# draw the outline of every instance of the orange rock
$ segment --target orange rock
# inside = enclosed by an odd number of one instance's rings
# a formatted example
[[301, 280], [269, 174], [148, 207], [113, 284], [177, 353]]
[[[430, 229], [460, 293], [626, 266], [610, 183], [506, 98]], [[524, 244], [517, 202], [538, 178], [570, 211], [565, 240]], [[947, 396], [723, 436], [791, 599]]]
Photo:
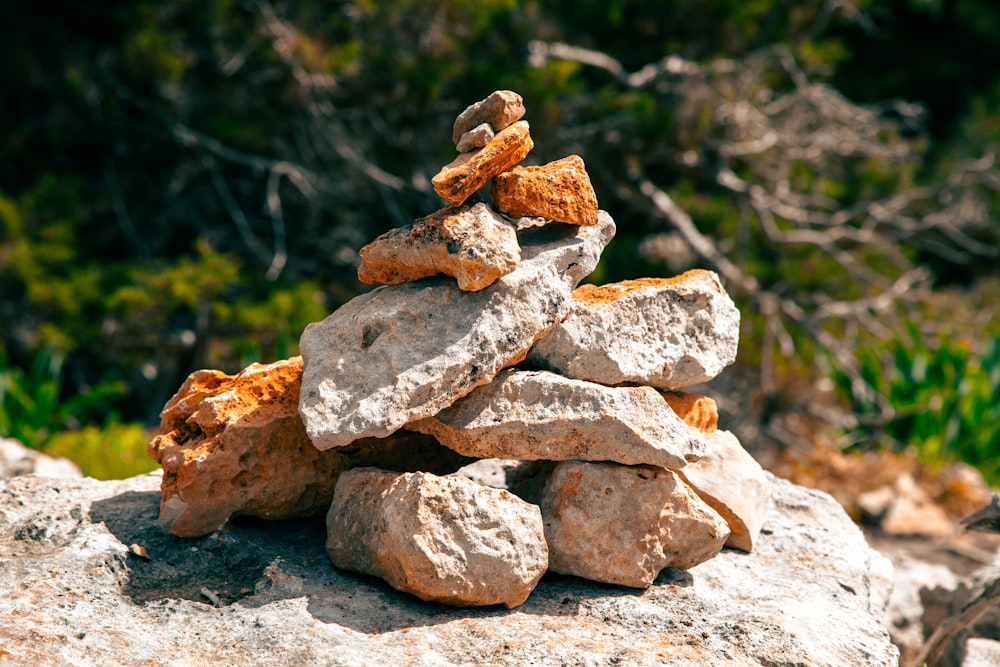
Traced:
[[495, 176], [509, 169], [525, 158], [534, 145], [530, 135], [529, 126], [526, 121], [519, 121], [500, 132], [482, 149], [462, 154], [433, 177], [432, 182], [435, 192], [453, 206], [458, 206]]
[[716, 402], [709, 397], [693, 394], [671, 391], [664, 391], [660, 393], [672, 409], [687, 425], [709, 434], [717, 430], [718, 420], [718, 410]]
[[457, 147], [463, 135], [484, 123], [488, 124], [494, 132], [500, 132], [525, 115], [522, 97], [515, 92], [507, 90], [500, 90], [494, 92], [484, 99], [467, 107], [456, 119], [454, 124], [452, 141]]
[[300, 356], [266, 365], [254, 364], [233, 377], [215, 369], [194, 372], [162, 410], [160, 432], [148, 446], [148, 454], [163, 466], [162, 496], [158, 524], [166, 533], [193, 538], [216, 531], [236, 514], [272, 519], [286, 519], [321, 515], [328, 509], [339, 474], [358, 465], [375, 465], [398, 470], [426, 469], [444, 473], [457, 469], [464, 460], [426, 436], [402, 431], [386, 439], [366, 438], [338, 451], [321, 452], [311, 444], [297, 412], [303, 363]]
[[555, 221], [581, 225], [591, 225], [597, 223], [598, 201], [583, 161], [579, 156], [573, 155], [542, 166], [518, 167], [497, 175], [490, 190], [496, 208], [512, 217], [539, 217]]

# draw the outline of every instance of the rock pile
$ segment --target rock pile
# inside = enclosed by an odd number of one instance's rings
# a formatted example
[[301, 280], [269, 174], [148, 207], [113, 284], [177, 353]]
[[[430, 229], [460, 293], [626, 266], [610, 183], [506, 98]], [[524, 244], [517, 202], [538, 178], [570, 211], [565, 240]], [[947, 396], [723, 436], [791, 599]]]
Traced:
[[[327, 553], [335, 567], [376, 576], [423, 599], [464, 606], [523, 604], [546, 570], [632, 587], [648, 588], [664, 567], [689, 568], [713, 557], [725, 546], [752, 551], [770, 501], [770, 481], [732, 434], [718, 430], [715, 402], [680, 390], [713, 379], [736, 355], [740, 314], [713, 272], [696, 270], [671, 279], [640, 279], [597, 287], [579, 284], [594, 268], [616, 228], [609, 214], [600, 210], [582, 159], [573, 155], [542, 166], [517, 167], [533, 146], [520, 95], [499, 90], [457, 116], [452, 137], [460, 155], [431, 181], [449, 207], [383, 235], [361, 250], [360, 280], [383, 285], [352, 300], [301, 334], [302, 359], [251, 367], [234, 377], [207, 370], [193, 374], [164, 410], [161, 431], [149, 451], [164, 468], [159, 526], [176, 535], [196, 537], [217, 530], [234, 514], [284, 519], [327, 511]], [[478, 483], [467, 469], [449, 475], [471, 460], [505, 459], [509, 475], [494, 475], [495, 489]], [[491, 181], [490, 204], [474, 198]]]

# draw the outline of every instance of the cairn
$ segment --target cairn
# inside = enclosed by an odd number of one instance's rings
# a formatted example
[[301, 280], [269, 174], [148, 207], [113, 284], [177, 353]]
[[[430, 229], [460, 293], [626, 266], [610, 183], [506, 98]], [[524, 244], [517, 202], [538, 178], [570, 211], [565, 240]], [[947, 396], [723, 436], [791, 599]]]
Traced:
[[[715, 273], [697, 269], [673, 278], [578, 286], [593, 270], [616, 229], [610, 214], [600, 209], [582, 158], [569, 156], [541, 166], [517, 166], [533, 147], [522, 98], [512, 91], [497, 91], [457, 116], [452, 137], [459, 156], [431, 180], [448, 207], [381, 236], [361, 250], [360, 280], [379, 286], [304, 329], [299, 358], [251, 367], [232, 377], [213, 370], [194, 373], [164, 408], [160, 432], [148, 451], [164, 468], [159, 526], [177, 536], [210, 534], [238, 514], [279, 519], [327, 514], [327, 553], [336, 568], [382, 577], [393, 588], [451, 605], [520, 605], [547, 570], [635, 588], [649, 587], [663, 568], [692, 568], [727, 547], [752, 551], [769, 499], [769, 483], [760, 467], [730, 432], [718, 430], [715, 401], [681, 390], [716, 377], [736, 356], [740, 315]], [[475, 197], [490, 182], [490, 204]]]

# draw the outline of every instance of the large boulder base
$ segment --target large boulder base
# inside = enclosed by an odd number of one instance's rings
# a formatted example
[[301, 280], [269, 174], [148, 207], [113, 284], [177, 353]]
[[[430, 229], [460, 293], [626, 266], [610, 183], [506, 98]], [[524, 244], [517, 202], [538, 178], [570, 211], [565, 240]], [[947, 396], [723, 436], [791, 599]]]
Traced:
[[[455, 608], [423, 602], [372, 579], [341, 572], [331, 567], [324, 549], [325, 529], [322, 519], [275, 523], [239, 518], [211, 536], [190, 540], [163, 534], [155, 525], [159, 502], [160, 475], [152, 474], [121, 481], [57, 480], [29, 476], [0, 481], [0, 645], [0, 662], [11, 667], [101, 664], [162, 666], [183, 664], [338, 665], [529, 665], [590, 664], [698, 666], [711, 665], [835, 665], [896, 666], [898, 656], [881, 622], [891, 569], [886, 560], [868, 547], [861, 533], [831, 496], [773, 479], [773, 502], [753, 554], [727, 550], [686, 572], [667, 570], [645, 592], [547, 574], [522, 606], [509, 611], [498, 608]], [[148, 561], [129, 548], [132, 544], [146, 548]]]

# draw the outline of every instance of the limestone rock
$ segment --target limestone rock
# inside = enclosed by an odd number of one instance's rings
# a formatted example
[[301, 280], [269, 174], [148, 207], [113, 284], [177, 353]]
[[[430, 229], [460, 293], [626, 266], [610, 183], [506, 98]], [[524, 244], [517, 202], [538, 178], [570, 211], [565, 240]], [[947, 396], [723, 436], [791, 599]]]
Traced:
[[302, 368], [301, 356], [267, 365], [254, 364], [234, 376], [210, 369], [192, 373], [162, 411], [160, 433], [149, 443], [148, 454], [163, 466], [162, 498], [158, 526], [175, 535], [189, 537], [205, 535], [220, 529], [233, 515], [249, 515], [273, 520], [322, 515], [328, 509], [339, 473], [358, 465], [377, 465], [399, 470], [425, 469], [444, 473], [459, 468], [463, 459], [426, 436], [404, 431], [389, 439], [366, 439], [345, 450], [322, 452], [313, 447], [297, 414]]
[[484, 123], [488, 124], [494, 131], [499, 132], [506, 128], [524, 116], [525, 110], [522, 97], [515, 92], [508, 90], [497, 90], [484, 99], [469, 106], [457, 116], [453, 126], [452, 142], [457, 145], [462, 137], [471, 130]]
[[764, 521], [770, 498], [770, 484], [767, 476], [759, 464], [742, 446], [737, 438], [727, 430], [705, 434], [706, 448], [702, 457], [679, 472], [700, 497], [726, 520], [731, 530], [726, 546], [752, 552]]
[[699, 457], [704, 447], [700, 434], [683, 423], [657, 391], [648, 387], [629, 387], [611, 388], [589, 382], [569, 379], [550, 372], [506, 370], [490, 383], [479, 387], [433, 417], [411, 422], [406, 428], [432, 435], [441, 443], [467, 456], [483, 458], [613, 461], [625, 464], [648, 464], [679, 469]]
[[430, 600], [458, 606], [479, 606], [501, 604], [512, 609], [525, 601], [547, 568], [547, 551], [539, 509], [508, 492], [485, 487], [462, 477], [440, 477], [425, 473], [394, 473], [374, 468], [358, 468], [341, 475], [327, 518], [328, 539], [325, 546], [334, 565], [345, 570], [378, 576], [397, 589]]
[[495, 133], [492, 127], [487, 123], [482, 123], [464, 133], [461, 137], [456, 145], [456, 149], [461, 153], [469, 152], [478, 148], [481, 148], [488, 144], [494, 137]]
[[549, 552], [549, 566], [552, 571], [625, 586], [644, 588], [652, 584], [661, 570], [667, 567], [688, 569], [715, 556], [722, 548], [730, 532], [726, 522], [688, 488], [674, 472], [654, 466], [625, 466], [609, 463], [588, 463], [573, 461], [558, 464], [547, 482], [541, 506]]
[[451, 206], [458, 206], [495, 176], [509, 169], [524, 159], [534, 146], [529, 129], [529, 124], [525, 121], [519, 121], [499, 132], [484, 148], [470, 152], [462, 153], [452, 162], [442, 168], [432, 179], [432, 184], [436, 193]]
[[[569, 577], [544, 577], [524, 604], [511, 612], [500, 608], [454, 608], [423, 602], [377, 581], [332, 568], [324, 548], [326, 533], [322, 519], [272, 523], [239, 519], [207, 537], [183, 539], [163, 534], [154, 524], [160, 498], [158, 473], [123, 480], [53, 479], [25, 476], [0, 481], [0, 662], [10, 667], [54, 667], [58, 665], [168, 665], [245, 664], [249, 656], [260, 665], [328, 666], [484, 664], [506, 666], [573, 664], [692, 667], [708, 665], [833, 665], [896, 666], [898, 656], [881, 621], [888, 594], [886, 560], [873, 551], [839, 504], [828, 495], [776, 479], [762, 538], [752, 554], [729, 550], [685, 572], [668, 569], [643, 593]], [[148, 549], [148, 562], [129, 551], [133, 543]], [[204, 592], [216, 595], [222, 608], [214, 609]]]
[[688, 393], [669, 391], [663, 391], [662, 395], [670, 407], [686, 424], [703, 432], [710, 433], [717, 430], [718, 420], [718, 410], [716, 402], [709, 397]]
[[878, 524], [882, 531], [889, 535], [906, 536], [949, 537], [955, 533], [955, 525], [945, 512], [915, 480], [909, 473], [902, 473], [891, 484], [858, 495], [857, 501], [859, 508], [869, 522]]
[[598, 201], [582, 158], [572, 155], [542, 166], [516, 167], [495, 176], [491, 190], [492, 199], [497, 209], [514, 218], [537, 217], [574, 224], [584, 225], [597, 224]]
[[365, 283], [397, 284], [442, 273], [456, 278], [460, 290], [471, 291], [483, 289], [514, 269], [521, 257], [514, 225], [496, 213], [484, 202], [455, 208], [447, 208], [415, 221], [412, 225], [394, 229], [380, 236], [360, 250], [361, 262], [358, 271], [358, 279]]
[[353, 299], [321, 322], [307, 326], [299, 343], [305, 362], [299, 411], [311, 440], [319, 450], [342, 446], [362, 436], [386, 436], [410, 421], [433, 415], [476, 387], [489, 381], [503, 368], [521, 362], [531, 345], [567, 313], [572, 288], [594, 269], [601, 251], [614, 234], [614, 221], [603, 211], [600, 224], [589, 227], [551, 225], [521, 233], [522, 259], [517, 269], [480, 292], [462, 292], [452, 281], [439, 278], [381, 287]]
[[48, 477], [63, 478], [74, 478], [83, 476], [78, 466], [70, 460], [62, 457], [54, 457], [39, 451], [27, 447], [16, 440], [0, 436], [0, 479], [31, 474]]
[[534, 363], [567, 376], [612, 385], [632, 382], [667, 389], [677, 389], [710, 380], [735, 360], [738, 342], [740, 314], [713, 271], [693, 270], [674, 278], [630, 280], [598, 287], [586, 284], [575, 291], [570, 315], [532, 349], [528, 358]]

